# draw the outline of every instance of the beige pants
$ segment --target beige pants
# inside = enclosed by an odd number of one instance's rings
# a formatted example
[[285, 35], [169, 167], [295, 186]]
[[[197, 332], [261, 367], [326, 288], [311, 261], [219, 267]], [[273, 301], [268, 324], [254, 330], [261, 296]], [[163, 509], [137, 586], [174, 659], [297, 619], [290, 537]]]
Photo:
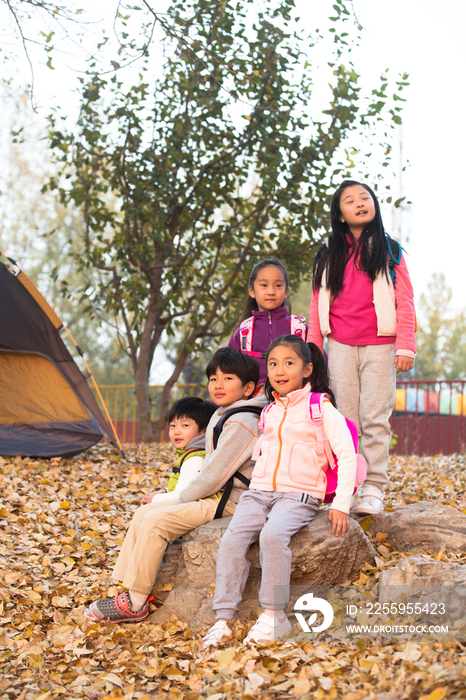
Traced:
[[[219, 501], [213, 496], [204, 499], [183, 504], [159, 507], [152, 504], [143, 505], [137, 509], [132, 519], [112, 574], [113, 578], [122, 583], [126, 588], [149, 595], [153, 589], [168, 542], [173, 540], [200, 526], [213, 520]], [[224, 510], [224, 516], [234, 513], [235, 504], [228, 500]]]
[[352, 346], [341, 344], [329, 337], [328, 346], [328, 362], [330, 386], [335, 395], [338, 410], [346, 417], [355, 422], [358, 428], [362, 452], [367, 462], [367, 478], [362, 487], [362, 495], [383, 497], [388, 478], [389, 449], [391, 434], [389, 420], [395, 403], [396, 375], [394, 364], [395, 352], [394, 343], [363, 346]]

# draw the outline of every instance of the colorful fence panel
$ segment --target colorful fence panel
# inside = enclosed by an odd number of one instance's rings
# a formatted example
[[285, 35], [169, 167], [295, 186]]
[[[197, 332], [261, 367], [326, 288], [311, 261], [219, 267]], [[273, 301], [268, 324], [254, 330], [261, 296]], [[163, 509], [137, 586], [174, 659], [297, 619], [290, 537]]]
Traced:
[[391, 418], [391, 428], [396, 441], [392, 449], [395, 454], [406, 454], [427, 455], [460, 453], [466, 450], [466, 380], [424, 381], [410, 381], [398, 382], [396, 393], [395, 410]]

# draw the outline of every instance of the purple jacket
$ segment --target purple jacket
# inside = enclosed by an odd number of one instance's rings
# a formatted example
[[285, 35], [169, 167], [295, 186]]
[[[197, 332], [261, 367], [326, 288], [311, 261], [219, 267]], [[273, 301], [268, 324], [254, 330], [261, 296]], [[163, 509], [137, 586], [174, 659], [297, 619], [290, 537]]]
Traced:
[[[255, 319], [253, 331], [252, 351], [260, 352], [265, 354], [271, 342], [281, 335], [285, 335], [290, 333], [290, 318], [286, 306], [282, 306], [270, 312], [255, 310], [252, 311], [252, 315]], [[228, 346], [241, 351], [240, 332], [239, 327], [234, 333], [228, 342]], [[267, 375], [265, 357], [263, 358], [256, 358], [260, 367], [260, 383], [264, 383]]]

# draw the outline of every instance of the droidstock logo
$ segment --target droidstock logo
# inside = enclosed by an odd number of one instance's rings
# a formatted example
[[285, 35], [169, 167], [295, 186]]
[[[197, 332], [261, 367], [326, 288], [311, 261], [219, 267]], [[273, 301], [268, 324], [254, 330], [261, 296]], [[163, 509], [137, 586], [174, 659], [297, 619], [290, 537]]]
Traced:
[[[332, 606], [324, 599], [318, 597], [314, 598], [312, 593], [301, 596], [294, 605], [295, 615], [301, 627], [304, 632], [320, 632], [328, 628], [331, 624], [334, 618], [334, 614]], [[324, 619], [320, 625], [313, 627], [317, 619], [317, 612], [322, 612]], [[296, 611], [312, 612], [307, 621], [302, 613]]]

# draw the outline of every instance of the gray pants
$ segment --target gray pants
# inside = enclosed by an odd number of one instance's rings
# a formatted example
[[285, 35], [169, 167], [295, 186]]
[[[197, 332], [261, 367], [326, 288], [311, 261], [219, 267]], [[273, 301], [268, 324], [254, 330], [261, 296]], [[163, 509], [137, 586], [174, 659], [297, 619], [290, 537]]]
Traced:
[[259, 601], [262, 607], [275, 610], [284, 610], [289, 600], [289, 592], [292, 554], [288, 545], [292, 536], [303, 527], [311, 522], [319, 510], [320, 501], [307, 494], [270, 491], [249, 490], [242, 494], [230, 524], [221, 541], [217, 557], [215, 594], [213, 601], [213, 608], [218, 618], [232, 619], [237, 612], [248, 577], [250, 566], [247, 556], [250, 546], [259, 539], [260, 563], [262, 571]]
[[385, 488], [388, 481], [387, 476], [391, 433], [389, 423], [389, 419], [395, 403], [396, 380], [394, 343], [380, 345], [354, 346], [344, 345], [329, 337], [328, 346], [328, 359], [330, 386], [335, 394], [338, 409], [343, 415], [356, 423], [360, 439], [362, 452], [367, 462], [367, 478], [362, 488], [362, 495], [374, 495], [383, 498]]

